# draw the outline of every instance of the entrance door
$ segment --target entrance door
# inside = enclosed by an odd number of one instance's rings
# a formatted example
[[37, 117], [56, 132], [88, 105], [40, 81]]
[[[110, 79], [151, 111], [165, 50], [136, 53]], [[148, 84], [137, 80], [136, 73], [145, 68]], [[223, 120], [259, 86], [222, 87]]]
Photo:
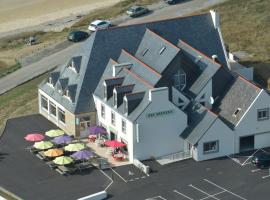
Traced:
[[254, 149], [254, 134], [253, 136], [241, 137], [240, 140], [240, 152], [242, 152], [252, 150]]
[[110, 140], [115, 140], [116, 138], [116, 134], [112, 132], [110, 132]]

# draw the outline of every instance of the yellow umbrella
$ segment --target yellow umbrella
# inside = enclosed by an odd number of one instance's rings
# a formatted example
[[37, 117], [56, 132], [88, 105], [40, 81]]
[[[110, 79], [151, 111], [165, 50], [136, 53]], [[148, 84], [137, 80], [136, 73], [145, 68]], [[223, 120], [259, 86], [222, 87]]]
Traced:
[[64, 165], [69, 164], [74, 161], [73, 160], [71, 157], [65, 156], [61, 156], [56, 158], [52, 161], [56, 164], [60, 165]]
[[81, 143], [75, 143], [67, 145], [64, 149], [67, 151], [76, 152], [74, 151], [79, 151], [85, 148], [85, 145]]
[[50, 137], [55, 137], [60, 136], [64, 134], [64, 131], [59, 129], [55, 129], [57, 130], [51, 130], [46, 132], [45, 135], [49, 136]]
[[63, 154], [63, 150], [59, 149], [50, 149], [44, 152], [44, 154], [45, 156], [50, 157], [55, 157], [59, 156]]
[[54, 144], [48, 141], [42, 141], [40, 142], [35, 142], [34, 147], [37, 149], [42, 149], [42, 150], [51, 148], [53, 145]]

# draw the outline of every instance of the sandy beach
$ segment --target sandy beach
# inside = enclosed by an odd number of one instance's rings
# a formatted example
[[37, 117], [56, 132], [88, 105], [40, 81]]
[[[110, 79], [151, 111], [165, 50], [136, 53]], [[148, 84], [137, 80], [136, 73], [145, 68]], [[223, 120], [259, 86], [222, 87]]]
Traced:
[[47, 22], [56, 20], [62, 18], [73, 16], [86, 14], [96, 9], [112, 5], [120, 1], [121, 0], [0, 0], [0, 32], [15, 31], [13, 30], [22, 29], [38, 25]]

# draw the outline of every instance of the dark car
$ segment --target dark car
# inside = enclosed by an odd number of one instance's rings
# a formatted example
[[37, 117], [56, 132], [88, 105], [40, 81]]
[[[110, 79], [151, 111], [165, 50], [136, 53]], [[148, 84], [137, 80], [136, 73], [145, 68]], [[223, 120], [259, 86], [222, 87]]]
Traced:
[[270, 154], [266, 153], [263, 153], [253, 156], [252, 161], [252, 163], [256, 165], [256, 166], [261, 168], [268, 167], [270, 166]]
[[84, 40], [89, 37], [89, 34], [87, 32], [75, 30], [75, 31], [70, 32], [67, 38], [68, 40], [74, 42], [78, 42]]
[[171, 5], [179, 3], [184, 0], [164, 0], [164, 2]]
[[149, 12], [149, 9], [141, 6], [134, 6], [130, 8], [125, 12], [131, 17], [135, 17], [145, 14]]

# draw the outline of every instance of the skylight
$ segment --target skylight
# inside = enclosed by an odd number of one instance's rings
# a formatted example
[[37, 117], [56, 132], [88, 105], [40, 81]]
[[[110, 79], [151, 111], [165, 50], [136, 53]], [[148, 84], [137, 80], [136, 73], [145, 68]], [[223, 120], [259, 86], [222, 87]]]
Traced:
[[143, 50], [145, 51], [142, 52], [142, 56], [143, 56], [147, 53], [149, 49], [147, 48]]
[[159, 53], [160, 55], [165, 51], [166, 47], [167, 46], [163, 46], [160, 50]]
[[234, 117], [238, 116], [237, 115], [241, 110], [241, 108], [237, 108], [237, 109], [233, 114]]

